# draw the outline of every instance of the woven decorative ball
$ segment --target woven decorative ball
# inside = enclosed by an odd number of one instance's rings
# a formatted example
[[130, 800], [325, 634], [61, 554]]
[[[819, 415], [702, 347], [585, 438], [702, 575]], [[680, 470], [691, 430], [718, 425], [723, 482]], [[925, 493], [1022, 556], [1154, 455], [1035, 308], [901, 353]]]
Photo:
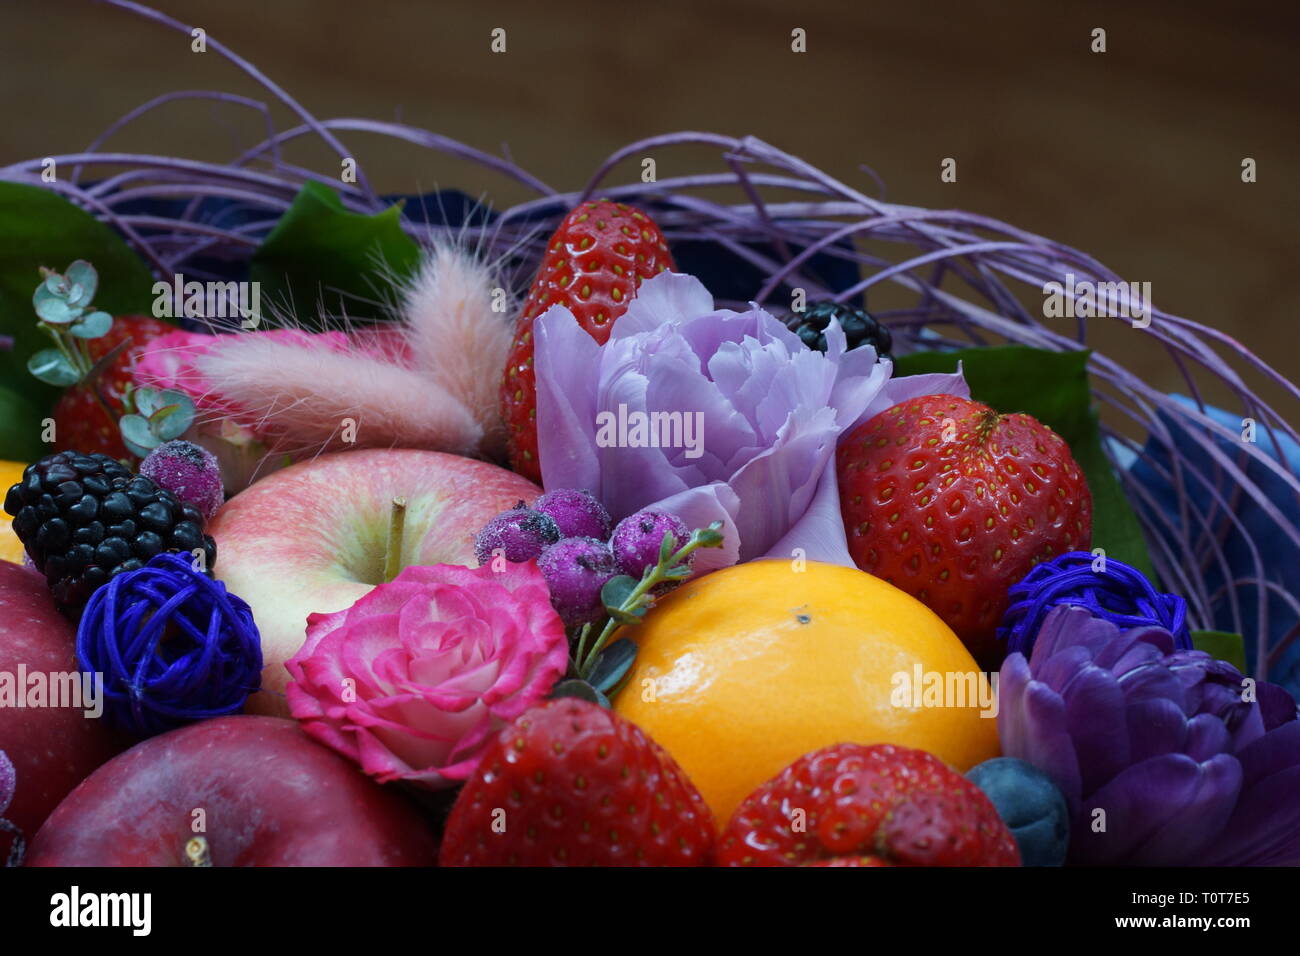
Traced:
[[1112, 558], [1101, 560], [1092, 553], [1075, 551], [1037, 565], [1009, 591], [1010, 603], [998, 632], [999, 638], [1005, 641], [1008, 653], [1019, 652], [1029, 656], [1042, 621], [1053, 607], [1064, 604], [1081, 606], [1125, 629], [1146, 626], [1157, 626], [1170, 631], [1179, 649], [1192, 649], [1187, 619], [1187, 603], [1177, 595], [1159, 592], [1148, 578], [1134, 567]]
[[149, 736], [198, 720], [239, 712], [249, 694], [259, 689], [263, 663], [259, 633], [248, 605], [217, 582], [194, 568], [188, 555], [162, 553], [138, 570], [120, 573], [92, 594], [77, 628], [77, 662], [83, 673], [102, 673], [105, 718], [136, 735]]

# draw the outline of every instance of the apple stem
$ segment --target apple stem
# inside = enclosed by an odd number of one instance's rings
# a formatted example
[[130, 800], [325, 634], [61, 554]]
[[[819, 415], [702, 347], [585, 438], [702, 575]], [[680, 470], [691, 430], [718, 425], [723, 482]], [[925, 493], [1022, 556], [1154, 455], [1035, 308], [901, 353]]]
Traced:
[[187, 841], [185, 848], [185, 855], [191, 867], [209, 867], [213, 865], [211, 861], [209, 844], [204, 836], [196, 836]]
[[384, 581], [388, 582], [393, 580], [401, 570], [402, 552], [406, 506], [406, 499], [402, 497], [397, 497], [393, 499], [390, 517], [389, 535], [384, 574]]

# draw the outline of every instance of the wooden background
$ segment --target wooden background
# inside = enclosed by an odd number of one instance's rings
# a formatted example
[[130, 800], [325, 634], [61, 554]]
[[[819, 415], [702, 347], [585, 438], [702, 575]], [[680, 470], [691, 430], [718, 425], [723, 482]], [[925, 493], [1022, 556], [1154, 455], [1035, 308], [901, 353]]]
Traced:
[[[684, 128], [759, 136], [872, 193], [876, 188], [858, 166], [868, 163], [883, 179], [893, 202], [975, 210], [1078, 246], [1133, 281], [1150, 281], [1160, 307], [1230, 332], [1294, 379], [1300, 365], [1295, 358], [1300, 159], [1297, 154], [1299, 4], [1107, 1], [1091, 3], [899, 3], [749, 0], [602, 2], [441, 3], [416, 0], [161, 0], [156, 6], [228, 43], [320, 116], [363, 116], [416, 123], [492, 152], [507, 144], [514, 159], [557, 188], [577, 188], [606, 154], [635, 138]], [[215, 53], [192, 54], [188, 38], [90, 0], [0, 0], [0, 163], [79, 149], [122, 112], [165, 90], [208, 88], [255, 94], [255, 86]], [[233, 106], [173, 105], [115, 137], [116, 148], [216, 159], [230, 157], [260, 134], [259, 119]], [[401, 193], [452, 185], [503, 202], [523, 197], [519, 189], [463, 164], [354, 134], [345, 138], [379, 189]], [[1161, 387], [1184, 388], [1167, 359], [1121, 329], [1100, 340]], [[958, 183], [940, 183], [939, 163], [947, 155], [958, 159]], [[492, 55], [488, 35], [497, 25], [507, 29], [508, 53]], [[1259, 182], [1242, 184], [1239, 164], [1247, 156], [1257, 159]], [[808, 53], [790, 53], [790, 30], [807, 30]], [[1106, 28], [1108, 52], [1090, 53], [1090, 30]], [[338, 161], [307, 149], [299, 158], [336, 171]]]

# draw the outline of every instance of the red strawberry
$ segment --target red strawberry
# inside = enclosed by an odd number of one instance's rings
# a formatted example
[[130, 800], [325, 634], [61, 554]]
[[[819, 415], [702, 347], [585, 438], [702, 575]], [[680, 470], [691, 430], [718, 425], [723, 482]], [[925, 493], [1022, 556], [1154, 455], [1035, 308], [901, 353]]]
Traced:
[[719, 839], [718, 864], [732, 866], [767, 866], [822, 865], [1019, 866], [1018, 844], [985, 794], [975, 785], [928, 752], [886, 744], [870, 745], [846, 743], [827, 747], [801, 757], [743, 801]]
[[930, 606], [958, 635], [979, 661], [992, 665], [1000, 657], [995, 631], [1007, 606], [1007, 590], [1039, 562], [1068, 551], [1091, 548], [1091, 497], [1083, 474], [1062, 437], [1026, 414], [1001, 415], [983, 404], [948, 395], [931, 395], [900, 403], [864, 423], [843, 438], [837, 450], [838, 480], [849, 549], [859, 568], [883, 578]]
[[497, 736], [455, 802], [446, 825], [439, 858], [442, 866], [572, 866], [595, 865], [634, 866], [691, 866], [706, 863], [716, 835], [712, 816], [701, 796], [672, 758], [632, 723], [606, 709], [576, 698], [559, 698], [530, 709]]
[[175, 326], [148, 316], [118, 316], [108, 333], [87, 343], [92, 360], [97, 361], [129, 337], [131, 341], [98, 377], [95, 384], [108, 407], [107, 413], [88, 381], [66, 389], [56, 404], [52, 415], [55, 425], [55, 451], [75, 450], [86, 454], [100, 452], [115, 458], [134, 458], [121, 440], [118, 420], [125, 411], [123, 398], [128, 386], [132, 383], [131, 372], [145, 344], [161, 335], [176, 331]]
[[624, 312], [643, 280], [674, 267], [665, 239], [656, 224], [644, 213], [630, 206], [603, 199], [585, 202], [570, 212], [550, 239], [546, 253], [522, 311], [504, 373], [500, 392], [501, 410], [507, 429], [510, 462], [515, 471], [535, 482], [541, 483], [536, 428], [536, 389], [533, 362], [532, 324], [535, 318], [553, 305], [567, 306], [582, 327], [602, 346], [608, 339], [614, 320]]

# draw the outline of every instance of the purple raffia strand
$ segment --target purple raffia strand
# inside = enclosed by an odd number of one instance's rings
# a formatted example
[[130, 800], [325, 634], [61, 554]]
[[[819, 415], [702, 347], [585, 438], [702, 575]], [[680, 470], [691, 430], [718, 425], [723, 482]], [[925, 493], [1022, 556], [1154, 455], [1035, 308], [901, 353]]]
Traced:
[[[250, 63], [239, 56], [214, 37], [208, 36], [206, 41], [208, 46], [234, 64], [271, 93], [305, 122], [316, 127], [320, 137], [344, 159], [352, 155], [330, 131], [320, 126], [313, 116], [282, 88]], [[191, 34], [193, 28], [161, 12], [130, 0], [99, 0], [105, 3], [128, 10], [155, 22], [187, 35]], [[376, 206], [382, 205], [379, 197], [371, 188], [358, 163], [358, 183], [366, 192]]]
[[[344, 156], [334, 130], [382, 135], [468, 161], [527, 186], [538, 196], [499, 211], [492, 224], [465, 227], [458, 232], [490, 254], [518, 256], [521, 276], [541, 254], [549, 230], [574, 204], [597, 193], [619, 200], [655, 202], [657, 220], [671, 240], [714, 241], [764, 273], [754, 301], [762, 302], [793, 277], [813, 288], [801, 268], [818, 253], [858, 264], [867, 276], [848, 296], [886, 281], [917, 296], [917, 305], [888, 311], [899, 351], [986, 343], [989, 337], [1055, 351], [1086, 348], [1089, 319], [1078, 316], [1069, 333], [1030, 311], [1012, 287], [1039, 292], [1072, 272], [1079, 282], [1123, 282], [1117, 275], [1083, 252], [978, 214], [893, 204], [869, 195], [760, 140], [699, 132], [670, 133], [629, 144], [604, 160], [581, 192], [559, 194], [514, 163], [437, 134], [405, 125], [349, 118], [317, 120], [249, 64], [208, 38], [216, 49], [296, 113], [302, 124], [268, 136], [229, 164], [211, 164], [165, 157], [98, 153], [106, 137], [154, 107], [190, 95], [187, 91], [157, 98], [123, 117], [85, 151], [56, 161], [122, 166], [128, 170], [90, 187], [60, 183], [62, 193], [125, 235], [154, 264], [170, 272], [197, 254], [245, 258], [308, 180], [330, 184], [350, 212], [372, 212], [383, 206], [366, 182], [355, 185], [284, 162], [278, 148], [285, 142], [314, 133]], [[1255, 504], [1285, 540], [1300, 541], [1290, 510], [1300, 513], [1300, 481], [1285, 467], [1281, 436], [1300, 441], [1295, 425], [1246, 386], [1229, 360], [1237, 360], [1299, 402], [1300, 388], [1229, 335], [1151, 307], [1151, 325], [1140, 333], [1159, 344], [1186, 384], [1192, 407], [1156, 391], [1108, 356], [1092, 351], [1088, 364], [1094, 396], [1149, 433], [1152, 444], [1168, 453], [1168, 464], [1155, 461], [1142, 444], [1103, 423], [1104, 449], [1113, 464], [1116, 445], [1133, 451], [1173, 488], [1179, 506], [1170, 513], [1127, 470], [1118, 475], [1137, 513], [1158, 572], [1186, 598], [1197, 619], [1206, 624], [1226, 588], [1232, 618], [1240, 629], [1238, 595], [1231, 586], [1208, 594], [1203, 574], [1212, 567], [1228, 580], [1224, 543], [1230, 534], [1245, 539], [1255, 574], [1232, 579], [1257, 588], [1261, 677], [1281, 651], [1276, 645], [1266, 656], [1267, 594], [1280, 592], [1237, 514], [1246, 501]], [[719, 154], [723, 171], [685, 174], [653, 183], [604, 183], [616, 166], [639, 153], [706, 146]], [[1261, 444], [1225, 445], [1239, 436], [1208, 418], [1198, 378], [1216, 377], [1238, 398], [1245, 413], [1269, 429], [1271, 453]], [[230, 228], [189, 221], [208, 196], [225, 197], [266, 213], [264, 217]], [[112, 207], [131, 198], [187, 196], [192, 200], [180, 218], [119, 216]], [[1296, 509], [1280, 509], [1245, 472], [1253, 461], [1295, 495]], [[855, 238], [887, 241], [915, 251], [897, 263], [858, 247]], [[39, 184], [40, 159], [0, 169], [0, 178]], [[128, 0], [106, 1], [175, 29], [188, 30], [172, 19]], [[406, 219], [402, 227], [420, 242], [446, 232], [446, 228]], [[736, 188], [744, 202], [728, 204], [689, 193]], [[258, 110], [271, 121], [267, 105], [232, 95], [227, 102]], [[1192, 508], [1189, 492], [1204, 489], [1206, 509]], [[1186, 453], [1172, 443], [1176, 431], [1195, 449]], [[796, 195], [767, 203], [767, 189]], [[264, 158], [270, 169], [257, 171], [246, 167]], [[1096, 315], [1096, 319], [1129, 322], [1120, 315]]]
[[[220, 91], [186, 90], [163, 94], [135, 108], [122, 116], [98, 135], [84, 151], [88, 153], [96, 153], [101, 145], [124, 127], [139, 117], [159, 106], [172, 102], [185, 99], [206, 99], [246, 106], [261, 113], [266, 122], [268, 135], [274, 135], [274, 126], [269, 108], [263, 102], [235, 94]], [[70, 179], [75, 184], [79, 182], [82, 167], [79, 165], [74, 168]]]

